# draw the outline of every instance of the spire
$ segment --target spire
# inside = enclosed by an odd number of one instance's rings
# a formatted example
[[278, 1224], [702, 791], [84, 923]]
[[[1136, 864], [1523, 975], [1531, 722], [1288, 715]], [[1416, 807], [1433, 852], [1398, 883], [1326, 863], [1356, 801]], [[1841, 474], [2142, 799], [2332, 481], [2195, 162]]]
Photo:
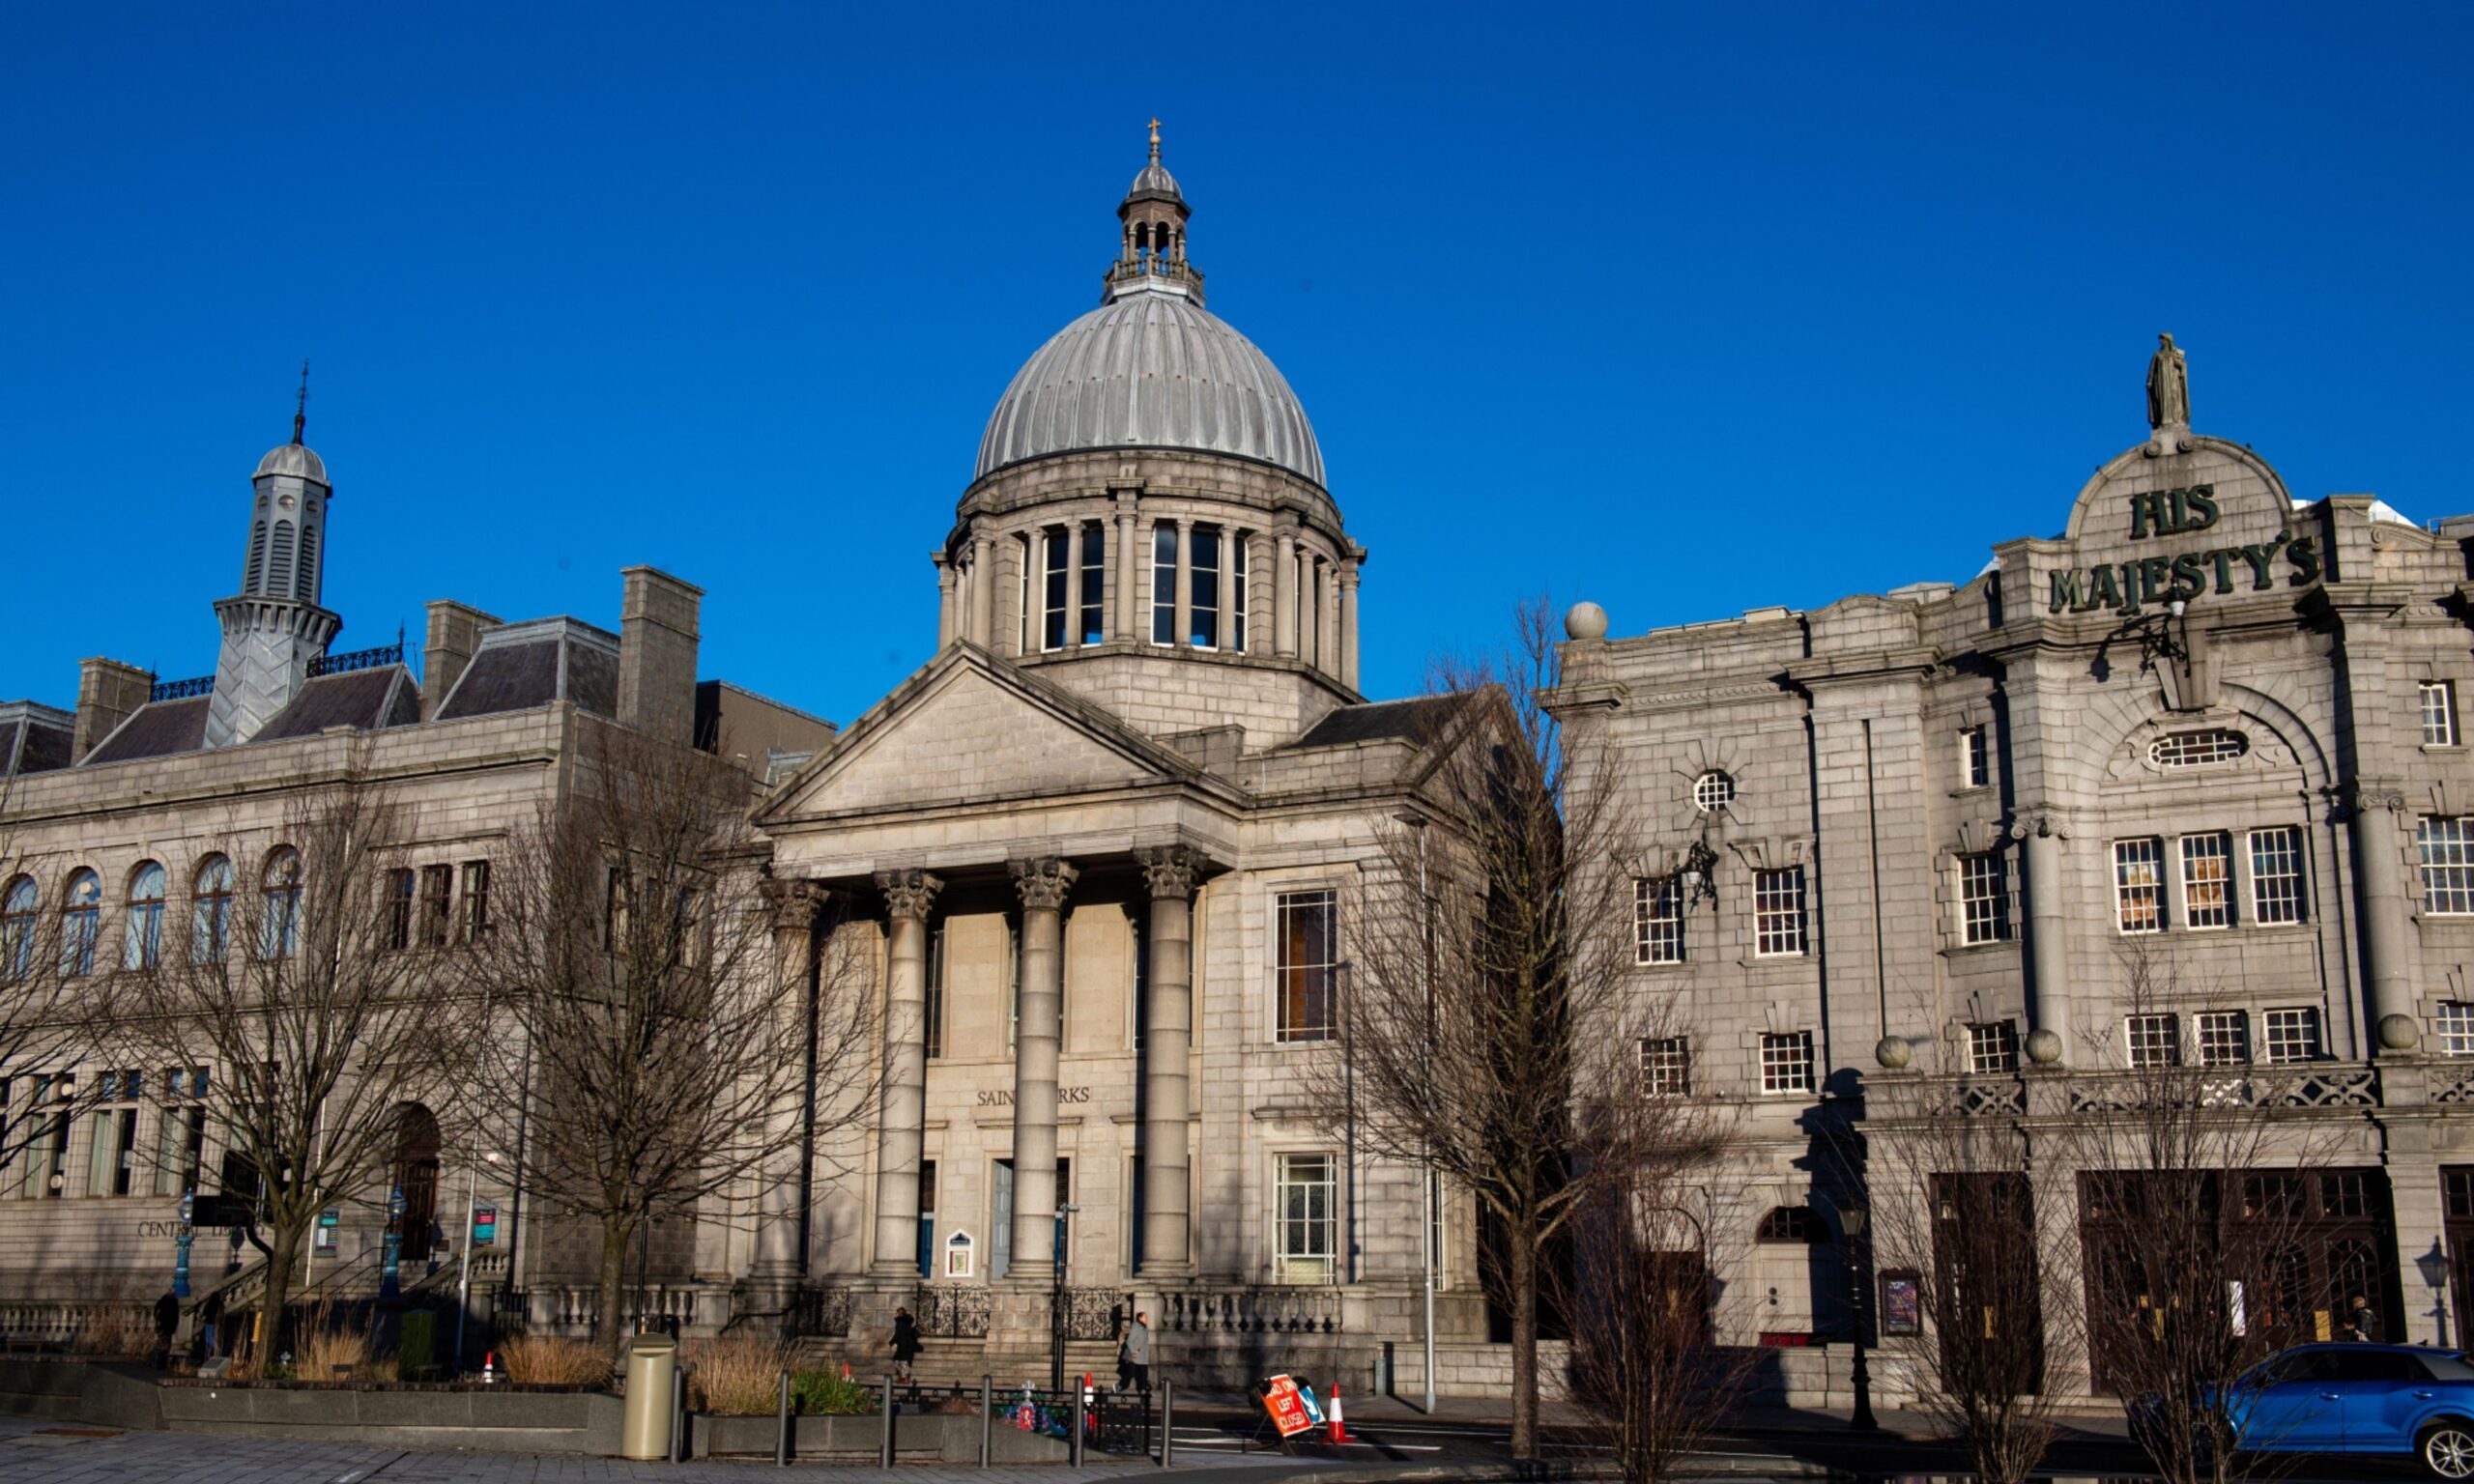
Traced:
[[1187, 259], [1186, 224], [1191, 214], [1177, 183], [1161, 161], [1161, 121], [1155, 116], [1149, 122], [1149, 157], [1116, 211], [1122, 225], [1119, 256], [1107, 274], [1108, 300], [1139, 288], [1178, 284], [1172, 292], [1183, 293], [1200, 303], [1202, 277]]
[[1160, 121], [1155, 115], [1149, 122], [1149, 159], [1155, 163], [1160, 159], [1161, 148]]
[[305, 426], [305, 408], [309, 364], [305, 357], [302, 366], [301, 381], [297, 398], [295, 422], [292, 442], [296, 446], [302, 445]]

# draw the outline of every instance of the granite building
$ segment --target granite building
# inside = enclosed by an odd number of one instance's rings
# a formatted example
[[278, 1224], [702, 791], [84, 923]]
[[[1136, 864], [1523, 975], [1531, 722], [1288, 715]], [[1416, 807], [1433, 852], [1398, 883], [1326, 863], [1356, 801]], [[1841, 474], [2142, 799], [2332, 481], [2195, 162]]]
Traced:
[[[2250, 444], [2191, 431], [2186, 364], [2168, 337], [2150, 378], [2151, 436], [2104, 463], [2068, 504], [2058, 536], [2003, 541], [1975, 577], [1611, 639], [1594, 604], [1571, 613], [1559, 714], [1605, 742], [1614, 760], [1593, 786], [1623, 791], [1650, 845], [1635, 868], [1637, 992], [1669, 1000], [1686, 1033], [1640, 1047], [1652, 1090], [1729, 1104], [1749, 1139], [1725, 1182], [1721, 1319], [1736, 1341], [1775, 1346], [1791, 1390], [1838, 1388], [1861, 1308], [1833, 1213], [1902, 1197], [1866, 1186], [1905, 1088], [1965, 1084], [1971, 1106], [2037, 1132], [2112, 1106], [2106, 1089], [2132, 1069], [2173, 1064], [2228, 1069], [2214, 1095], [2276, 1112], [2287, 1149], [2315, 1149], [2302, 1338], [2367, 1293], [2388, 1338], [2464, 1335], [2462, 1263], [2474, 1225], [2474, 1127], [2459, 1110], [2474, 1088], [2474, 869], [2467, 865], [2469, 766], [2460, 705], [2474, 677], [2467, 602], [2474, 518], [2420, 527], [2365, 494], [2299, 499]], [[2039, 1169], [2036, 1197], [2077, 1205], [2076, 1170]]]

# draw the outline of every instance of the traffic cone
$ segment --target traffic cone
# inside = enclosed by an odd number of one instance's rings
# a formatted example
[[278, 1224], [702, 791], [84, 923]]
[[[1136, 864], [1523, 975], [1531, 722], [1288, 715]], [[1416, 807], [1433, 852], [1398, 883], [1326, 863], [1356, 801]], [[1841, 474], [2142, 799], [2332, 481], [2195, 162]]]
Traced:
[[1350, 1441], [1345, 1430], [1342, 1410], [1341, 1387], [1336, 1379], [1333, 1384], [1330, 1397], [1328, 1437], [1330, 1441], [1336, 1443], [1346, 1443]]
[[851, 1370], [849, 1362], [845, 1361], [841, 1368], [841, 1378], [846, 1384], [851, 1380]]
[[484, 1367], [481, 1380], [484, 1384], [493, 1384], [495, 1380], [494, 1369], [494, 1352], [485, 1351], [485, 1356]]

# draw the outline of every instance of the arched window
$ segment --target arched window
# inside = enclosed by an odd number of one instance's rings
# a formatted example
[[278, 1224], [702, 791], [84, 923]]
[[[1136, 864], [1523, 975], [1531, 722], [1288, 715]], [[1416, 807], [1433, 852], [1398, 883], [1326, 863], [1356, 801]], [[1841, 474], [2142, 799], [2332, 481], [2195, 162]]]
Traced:
[[278, 847], [269, 855], [263, 874], [263, 903], [260, 943], [260, 956], [271, 959], [288, 957], [297, 953], [301, 928], [302, 874], [301, 859], [296, 849], [287, 845]]
[[40, 899], [39, 888], [31, 876], [21, 874], [14, 878], [0, 897], [0, 977], [20, 981], [32, 971]]
[[194, 964], [223, 963], [228, 950], [234, 875], [230, 860], [219, 852], [207, 856], [199, 866], [193, 879], [190, 957]]
[[150, 860], [142, 862], [130, 874], [127, 895], [124, 958], [125, 969], [145, 971], [157, 968], [160, 961], [161, 928], [166, 878], [161, 865]]
[[1770, 1209], [1761, 1219], [1756, 1229], [1756, 1241], [1765, 1243], [1786, 1243], [1816, 1244], [1827, 1240], [1827, 1233], [1816, 1213], [1808, 1206], [1782, 1207]]
[[81, 868], [71, 876], [63, 899], [62, 915], [61, 973], [70, 979], [92, 973], [99, 931], [101, 895], [100, 877], [94, 870]]

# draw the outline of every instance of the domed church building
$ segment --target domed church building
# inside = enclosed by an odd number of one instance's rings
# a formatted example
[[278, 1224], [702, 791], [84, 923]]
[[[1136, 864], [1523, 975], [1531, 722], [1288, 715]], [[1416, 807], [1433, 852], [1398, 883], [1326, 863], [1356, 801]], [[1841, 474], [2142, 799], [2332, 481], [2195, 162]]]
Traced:
[[[1060, 1288], [1079, 1369], [1106, 1368], [1120, 1320], [1145, 1311], [1173, 1375], [1242, 1380], [1267, 1359], [1364, 1376], [1384, 1340], [1417, 1336], [1424, 1204], [1414, 1170], [1371, 1160], [1310, 1099], [1342, 1070], [1333, 1009], [1346, 956], [1341, 907], [1378, 854], [1379, 822], [1413, 805], [1435, 700], [1368, 701], [1358, 692], [1359, 586], [1367, 553], [1346, 528], [1305, 408], [1268, 356], [1207, 307], [1183, 189], [1162, 162], [1156, 124], [1149, 157], [1123, 199], [1099, 301], [1033, 353], [997, 400], [950, 526], [935, 548], [937, 654], [772, 793], [763, 807], [786, 964], [816, 974], [823, 944], [860, 941], [885, 990], [885, 1077], [860, 1149], [811, 1148], [807, 1180], [769, 1181], [751, 1270], [756, 1286], [822, 1297], [815, 1328], [847, 1333], [851, 1353], [878, 1359], [896, 1304], [916, 1314], [930, 1345], [926, 1373], [970, 1376], [1049, 1356], [1051, 1306]], [[1482, 1343], [1485, 1325], [1464, 1241], [1475, 1218], [1449, 1204], [1438, 1219], [1445, 1333]]]

